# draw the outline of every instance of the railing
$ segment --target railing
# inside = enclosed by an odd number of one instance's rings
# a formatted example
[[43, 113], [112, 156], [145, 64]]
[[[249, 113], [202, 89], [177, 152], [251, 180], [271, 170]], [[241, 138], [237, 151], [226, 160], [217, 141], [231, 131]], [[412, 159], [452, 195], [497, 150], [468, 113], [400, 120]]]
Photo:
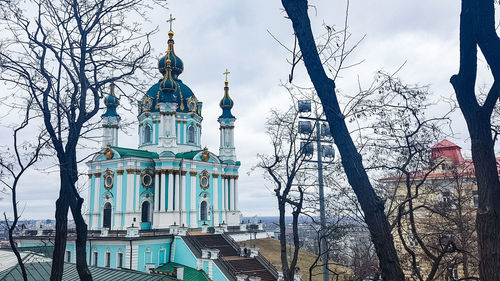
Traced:
[[203, 246], [195, 239], [188, 233], [187, 234], [187, 235], [183, 237], [188, 241], [186, 242], [188, 242], [193, 246], [198, 253], [198, 255], [201, 255], [201, 249], [203, 249]]
[[259, 253], [257, 257], [256, 255], [256, 259], [275, 277], [278, 278], [278, 271], [275, 266], [270, 263], [266, 258], [262, 256], [260, 252]]
[[214, 260], [214, 263], [218, 266], [220, 270], [224, 272], [235, 280], [236, 280], [236, 276], [238, 272], [233, 266], [224, 260], [220, 257], [218, 259]]
[[231, 236], [224, 233], [220, 235], [229, 243], [237, 252], [240, 252], [240, 246]]

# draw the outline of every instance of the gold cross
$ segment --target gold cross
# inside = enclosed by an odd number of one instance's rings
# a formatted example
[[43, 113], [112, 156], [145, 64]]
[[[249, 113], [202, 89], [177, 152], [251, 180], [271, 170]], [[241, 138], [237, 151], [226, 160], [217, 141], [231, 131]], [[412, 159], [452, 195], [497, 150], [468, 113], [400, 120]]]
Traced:
[[228, 81], [228, 74], [230, 74], [230, 73], [226, 67], [226, 71], [222, 74], [226, 76], [226, 81]]
[[170, 14], [170, 18], [166, 21], [169, 23], [170, 23], [170, 30], [172, 30], [172, 22], [177, 19], [175, 18], [174, 17], [173, 19], [172, 14]]

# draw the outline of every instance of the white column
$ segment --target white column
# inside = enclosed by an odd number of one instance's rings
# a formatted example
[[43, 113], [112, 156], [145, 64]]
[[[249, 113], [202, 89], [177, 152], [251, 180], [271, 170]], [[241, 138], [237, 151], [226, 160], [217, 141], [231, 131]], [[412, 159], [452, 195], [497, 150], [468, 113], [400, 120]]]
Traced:
[[[165, 202], [166, 204], [166, 198], [165, 198], [167, 186], [167, 181], [169, 186], [171, 185], [171, 182], [172, 180], [170, 176], [170, 173], [165, 170], [162, 170], [161, 175], [161, 187], [160, 212], [164, 212], [166, 209]], [[170, 194], [170, 192], [168, 197], [169, 199], [168, 207], [170, 211]], [[167, 180], [165, 180], [165, 175], [167, 172]]]
[[180, 203], [180, 193], [179, 176], [179, 171], [175, 171], [174, 174], [175, 180], [175, 210], [178, 211], [179, 211]]
[[213, 222], [214, 227], [215, 226], [218, 225], [219, 221], [219, 216], [218, 197], [218, 176], [217, 174], [213, 174], [212, 176], [213, 182], [213, 209], [212, 207], [213, 212], [212, 216], [214, 224]]
[[223, 206], [223, 210], [226, 211], [228, 210], [228, 195], [227, 180], [226, 176], [224, 176], [222, 177], [223, 183], [223, 199], [224, 203]]
[[127, 169], [127, 186], [126, 195], [127, 193], [126, 202], [126, 209], [127, 213], [132, 212], [133, 208], [133, 204], [134, 180], [134, 176], [135, 170], [133, 169]]
[[181, 220], [180, 224], [182, 225], [183, 223], [186, 227], [187, 225], [187, 221], [186, 202], [186, 171], [180, 171], [181, 175], [180, 176], [180, 184], [181, 188], [180, 197], [181, 204], [180, 202], [181, 216]]
[[[136, 172], [136, 191], [135, 206], [135, 211], [138, 212], [140, 211], [140, 205], [139, 207], [140, 201], [140, 192], [141, 178], [141, 174], [139, 169], [137, 169]], [[139, 219], [138, 217], [137, 219]]]
[[162, 113], [160, 113], [159, 128], [159, 137], [161, 137], [165, 136], [165, 130], [164, 132], [165, 126], [165, 115]]
[[238, 205], [238, 178], [236, 175], [235, 178], [233, 182], [234, 184], [234, 210], [239, 210]]
[[154, 186], [155, 184], [154, 205], [154, 209], [155, 211], [159, 211], [160, 209], [160, 190], [161, 186], [160, 179], [159, 173], [160, 175], [160, 171], [155, 171], [155, 179]]
[[[168, 172], [168, 187], [166, 184], [165, 186], [168, 190], [168, 211], [173, 211], [173, 204], [174, 202], [173, 197], [173, 193], [174, 183], [173, 185], [174, 178], [171, 170], [169, 171]], [[163, 199], [164, 201], [164, 198]]]
[[176, 123], [177, 122], [177, 126], [172, 128], [175, 128], [176, 134], [177, 143], [180, 143], [180, 132], [179, 134], [180, 130], [181, 122], [179, 121], [176, 121], [175, 118], [173, 118], [174, 122], [174, 127]]
[[99, 226], [99, 222], [98, 220], [100, 212], [100, 207], [99, 203], [100, 195], [100, 182], [101, 174], [102, 173], [98, 172], [94, 174], [95, 178], [94, 191], [94, 205], [93, 209], [94, 213], [93, 225], [96, 230]]
[[123, 170], [118, 170], [117, 173], [117, 177], [116, 198], [116, 206], [114, 214], [115, 214], [114, 224], [114, 228], [120, 228], [121, 226], [122, 206], [122, 184]]
[[230, 181], [230, 208], [231, 210], [235, 210], [235, 192], [234, 185], [235, 179], [234, 181], [234, 176], [231, 176]]
[[196, 192], [196, 177], [197, 173], [193, 171], [191, 172], [190, 173], [191, 180], [190, 193], [190, 197], [191, 201], [190, 212], [191, 215], [190, 222], [192, 228], [196, 228], [197, 226], [197, 219]]

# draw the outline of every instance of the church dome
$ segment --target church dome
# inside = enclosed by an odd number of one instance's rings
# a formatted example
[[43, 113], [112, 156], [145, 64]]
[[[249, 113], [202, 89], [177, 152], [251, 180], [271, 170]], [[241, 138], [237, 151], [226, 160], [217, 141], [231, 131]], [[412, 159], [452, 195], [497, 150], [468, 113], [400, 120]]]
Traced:
[[218, 118], [236, 118], [232, 115], [231, 110], [234, 105], [234, 103], [232, 99], [230, 98], [229, 93], [228, 81], [226, 79], [225, 84], [224, 91], [224, 95], [220, 102], [220, 106], [223, 111], [222, 115]]
[[118, 107], [119, 103], [119, 99], [115, 96], [114, 91], [114, 84], [111, 84], [110, 91], [110, 92], [104, 99], [104, 103], [106, 107], [106, 112], [101, 116], [118, 116], [116, 109]]
[[169, 38], [168, 43], [168, 48], [166, 54], [161, 58], [160, 59], [158, 63], [158, 68], [160, 72], [164, 75], [166, 74], [167, 61], [170, 60], [171, 62], [172, 71], [172, 75], [175, 79], [176, 78], [183, 72], [184, 68], [183, 61], [175, 54], [174, 49], [174, 42], [173, 38], [174, 32], [170, 30], [168, 33]]
[[172, 72], [171, 63], [169, 59], [167, 59], [166, 62], [166, 71], [167, 71], [164, 77], [160, 83], [160, 85], [159, 89], [162, 93], [159, 97], [159, 101], [157, 102], [174, 102], [176, 101], [175, 96], [175, 91], [176, 93], [178, 87], [178, 83], [172, 78]]

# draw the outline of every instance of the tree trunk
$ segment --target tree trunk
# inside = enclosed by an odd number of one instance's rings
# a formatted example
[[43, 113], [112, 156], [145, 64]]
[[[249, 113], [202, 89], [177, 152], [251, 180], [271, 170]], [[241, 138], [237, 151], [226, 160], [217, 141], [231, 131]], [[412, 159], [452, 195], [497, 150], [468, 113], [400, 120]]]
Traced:
[[488, 118], [480, 118], [476, 122], [472, 122], [469, 126], [469, 130], [471, 138], [471, 143], [472, 155], [478, 188], [479, 204], [476, 221], [476, 227], [478, 235], [478, 241], [480, 261], [480, 276], [482, 281], [496, 281], [500, 280], [500, 190], [500, 184], [497, 165], [494, 152], [494, 145], [491, 132], [490, 120], [488, 115]]
[[329, 79], [325, 72], [318, 54], [307, 13], [308, 4], [306, 0], [282, 0], [283, 5], [292, 22], [295, 33], [298, 39], [304, 62], [310, 78], [321, 101], [337, 147], [340, 153], [344, 170], [362, 208], [380, 263], [382, 277], [386, 280], [404, 280], [404, 275], [401, 269], [387, 217], [384, 212], [384, 202], [375, 194], [363, 165], [361, 156], [358, 152], [351, 138], [339, 106], [335, 91], [335, 84], [333, 80]]
[[56, 223], [54, 248], [53, 255], [51, 272], [50, 281], [60, 281], [62, 280], [64, 264], [64, 256], [66, 247], [67, 235], [67, 217], [69, 206], [65, 187], [61, 177], [61, 186], [60, 195], [56, 202], [56, 210], [55, 215]]
[[[17, 224], [18, 219], [15, 217], [14, 221], [12, 225], [9, 227], [8, 231], [8, 235], [10, 246], [15, 255], [19, 265], [20, 266], [23, 278], [24, 281], [28, 281], [25, 266], [22, 258], [21, 257], [14, 240], [13, 235], [13, 231], [15, 228]], [[16, 217], [18, 215], [16, 213], [15, 211], [15, 215]], [[18, 203], [13, 203], [16, 204]]]
[[76, 227], [76, 235], [77, 235], [75, 244], [76, 246], [76, 265], [80, 280], [87, 281], [91, 281], [92, 277], [87, 265], [86, 252], [87, 230], [87, 225], [82, 215], [81, 209], [83, 203], [83, 199], [79, 197], [77, 201], [76, 208], [72, 205], [71, 209], [73, 217], [75, 221]]

